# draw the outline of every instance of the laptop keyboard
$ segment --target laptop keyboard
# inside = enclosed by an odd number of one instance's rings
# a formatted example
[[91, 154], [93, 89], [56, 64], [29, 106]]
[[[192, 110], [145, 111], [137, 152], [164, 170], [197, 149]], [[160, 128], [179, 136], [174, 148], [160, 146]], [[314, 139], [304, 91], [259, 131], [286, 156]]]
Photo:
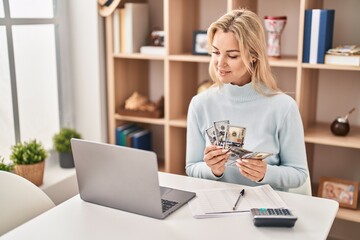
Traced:
[[163, 213], [167, 211], [167, 210], [171, 208], [177, 204], [178, 204], [178, 202], [162, 199], [161, 199], [162, 205], [162, 211]]

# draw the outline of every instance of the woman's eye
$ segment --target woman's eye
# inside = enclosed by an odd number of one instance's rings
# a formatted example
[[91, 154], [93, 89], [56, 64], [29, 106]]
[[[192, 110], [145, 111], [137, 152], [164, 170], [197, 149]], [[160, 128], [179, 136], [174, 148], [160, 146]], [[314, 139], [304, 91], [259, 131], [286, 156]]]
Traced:
[[229, 56], [229, 58], [234, 59], [235, 59], [239, 56]]
[[219, 51], [212, 51], [212, 54], [219, 55], [220, 54]]

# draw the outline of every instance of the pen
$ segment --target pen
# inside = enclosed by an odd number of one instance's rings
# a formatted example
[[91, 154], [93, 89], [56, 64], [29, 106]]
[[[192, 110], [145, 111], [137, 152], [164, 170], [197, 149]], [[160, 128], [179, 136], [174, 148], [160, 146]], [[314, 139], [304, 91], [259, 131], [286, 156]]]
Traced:
[[242, 189], [240, 192], [238, 197], [233, 208], [233, 212], [235, 210], [238, 204], [241, 197], [242, 196], [245, 194], [245, 189]]

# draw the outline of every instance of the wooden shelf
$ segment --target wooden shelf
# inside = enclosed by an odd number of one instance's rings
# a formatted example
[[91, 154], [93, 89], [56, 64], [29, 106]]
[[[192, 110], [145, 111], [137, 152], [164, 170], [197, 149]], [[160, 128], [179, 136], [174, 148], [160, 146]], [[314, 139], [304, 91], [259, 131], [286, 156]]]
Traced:
[[210, 61], [210, 56], [203, 55], [205, 56], [197, 55], [193, 55], [190, 53], [186, 53], [188, 54], [183, 54], [171, 55], [169, 56], [169, 60], [173, 61], [190, 62], [198, 62], [209, 63]]
[[336, 216], [336, 218], [345, 220], [355, 222], [360, 223], [360, 209], [352, 210], [351, 209], [339, 208], [338, 212]]
[[296, 56], [283, 56], [279, 59], [270, 59], [270, 66], [275, 67], [282, 67], [293, 68], [297, 68], [298, 65]]
[[114, 53], [113, 56], [115, 58], [128, 59], [132, 59], [155, 60], [164, 60], [165, 58], [165, 56], [163, 55], [152, 55], [137, 53], [133, 53], [129, 54], [125, 53]]
[[340, 136], [336, 136], [331, 133], [330, 128], [330, 123], [319, 123], [305, 130], [305, 142], [326, 145], [336, 146], [340, 147], [344, 147], [360, 149], [360, 127], [356, 126], [351, 126], [351, 129], [348, 135], [344, 137]]
[[319, 69], [332, 70], [336, 70], [353, 71], [360, 71], [360, 67], [352, 66], [335, 65], [325, 64], [316, 64], [302, 63], [302, 67], [304, 68], [311, 69]]
[[118, 120], [126, 121], [131, 122], [147, 123], [152, 124], [159, 125], [163, 125], [165, 124], [165, 120], [162, 118], [149, 118], [139, 117], [125, 116], [117, 114], [115, 114], [115, 119]]

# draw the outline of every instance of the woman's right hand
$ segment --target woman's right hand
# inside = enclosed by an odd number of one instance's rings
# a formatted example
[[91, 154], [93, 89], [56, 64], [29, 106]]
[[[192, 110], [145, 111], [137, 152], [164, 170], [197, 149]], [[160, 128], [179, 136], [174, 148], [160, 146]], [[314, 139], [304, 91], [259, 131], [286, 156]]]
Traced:
[[214, 145], [210, 145], [212, 146], [207, 146], [204, 151], [204, 160], [208, 167], [209, 166], [215, 176], [219, 177], [224, 173], [225, 169], [225, 164], [227, 160], [230, 153], [228, 149], [223, 149], [223, 147]]

